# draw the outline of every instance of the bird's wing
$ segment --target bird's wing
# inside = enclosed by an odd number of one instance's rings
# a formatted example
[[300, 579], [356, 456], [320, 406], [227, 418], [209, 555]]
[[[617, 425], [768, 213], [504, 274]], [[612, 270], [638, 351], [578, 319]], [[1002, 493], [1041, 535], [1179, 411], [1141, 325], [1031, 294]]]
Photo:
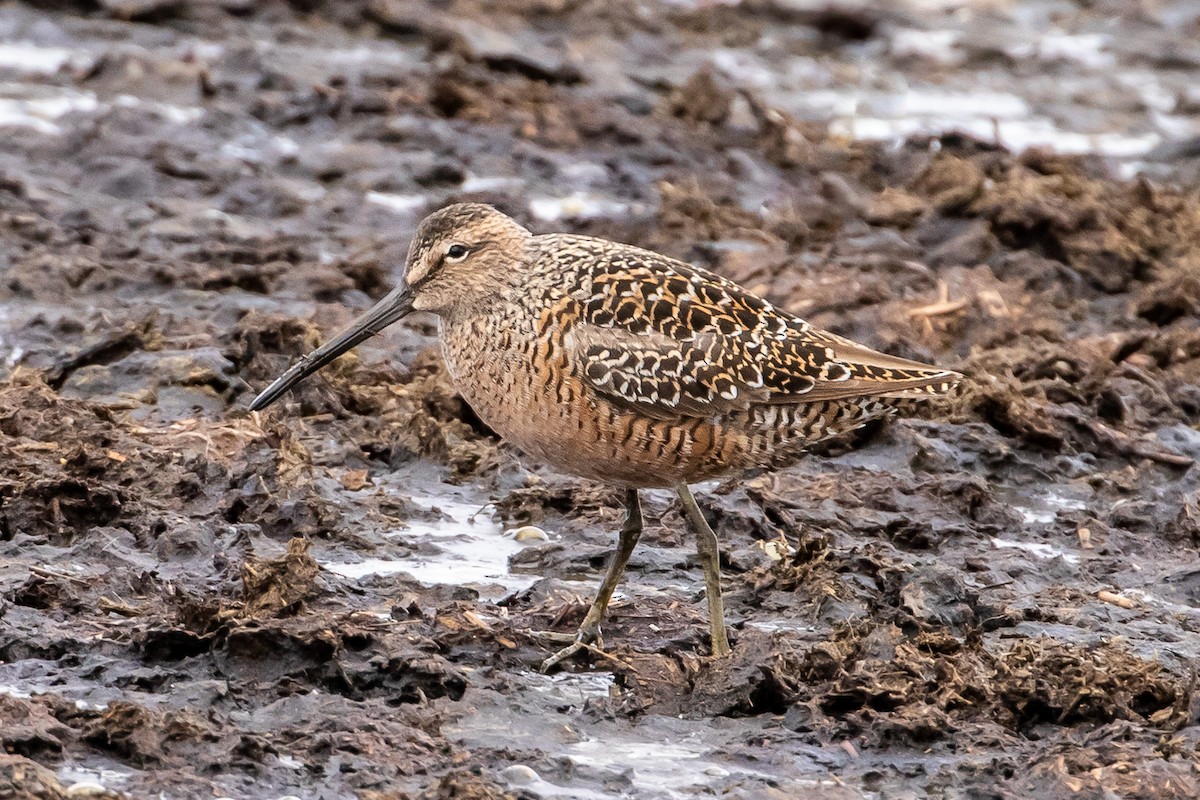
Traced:
[[566, 334], [566, 342], [586, 381], [603, 396], [656, 417], [710, 416], [764, 403], [787, 404], [865, 397], [918, 397], [945, 394], [962, 377], [955, 372], [880, 353], [846, 339], [819, 330], [718, 275], [648, 251], [572, 236], [572, 244], [596, 263], [573, 293], [578, 319]]

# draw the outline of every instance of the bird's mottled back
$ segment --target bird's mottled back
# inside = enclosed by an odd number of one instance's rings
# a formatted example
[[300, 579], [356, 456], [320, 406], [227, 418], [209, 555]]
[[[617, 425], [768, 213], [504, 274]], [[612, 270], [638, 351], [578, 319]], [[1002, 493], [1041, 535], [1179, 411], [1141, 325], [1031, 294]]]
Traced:
[[959, 379], [958, 373], [883, 354], [817, 329], [722, 277], [647, 250], [586, 237], [555, 235], [538, 237], [538, 249], [554, 267], [541, 272], [562, 274], [577, 305], [562, 310], [568, 329], [565, 338], [582, 363], [584, 377], [595, 390], [617, 402], [656, 417], [708, 416], [746, 409], [757, 404], [794, 404], [868, 397], [911, 398], [946, 393]]

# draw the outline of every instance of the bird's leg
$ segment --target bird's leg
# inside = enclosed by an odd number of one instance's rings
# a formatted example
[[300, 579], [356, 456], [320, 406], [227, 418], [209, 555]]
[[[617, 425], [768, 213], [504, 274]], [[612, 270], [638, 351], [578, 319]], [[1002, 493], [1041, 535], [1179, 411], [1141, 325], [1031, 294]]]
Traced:
[[574, 642], [543, 661], [540, 669], [544, 672], [593, 643], [600, 643], [600, 624], [616, 587], [619, 583], [642, 532], [643, 522], [638, 491], [632, 488], [627, 490], [625, 501], [627, 514], [619, 535], [619, 541], [597, 595], [575, 637]]
[[687, 484], [681, 481], [676, 488], [686, 516], [696, 535], [697, 550], [704, 574], [710, 623], [711, 645], [712, 654], [716, 657], [725, 657], [731, 653], [725, 626], [720, 581], [719, 544], [716, 536], [701, 512]]

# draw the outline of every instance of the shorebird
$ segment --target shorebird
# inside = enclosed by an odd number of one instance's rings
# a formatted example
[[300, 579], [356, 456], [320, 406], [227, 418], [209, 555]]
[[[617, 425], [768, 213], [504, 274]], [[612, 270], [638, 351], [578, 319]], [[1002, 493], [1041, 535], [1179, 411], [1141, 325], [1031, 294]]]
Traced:
[[823, 331], [716, 274], [644, 249], [596, 238], [566, 234], [537, 235], [489, 205], [466, 203], [447, 206], [423, 219], [410, 246], [405, 274], [398, 286], [344, 330], [291, 367], [251, 402], [251, 410], [264, 409], [300, 380], [416, 309], [439, 317], [442, 354], [457, 391], [485, 423], [520, 450], [562, 471], [624, 488], [626, 517], [600, 589], [579, 629], [566, 646], [541, 664], [545, 671], [584, 648], [599, 646], [601, 619], [642, 532], [639, 489], [674, 488], [694, 535], [705, 581], [713, 657], [730, 654], [722, 606], [718, 541], [688, 487], [692, 483], [757, 467], [778, 468], [798, 460], [808, 446], [948, 393], [962, 377], [956, 372], [884, 354]]

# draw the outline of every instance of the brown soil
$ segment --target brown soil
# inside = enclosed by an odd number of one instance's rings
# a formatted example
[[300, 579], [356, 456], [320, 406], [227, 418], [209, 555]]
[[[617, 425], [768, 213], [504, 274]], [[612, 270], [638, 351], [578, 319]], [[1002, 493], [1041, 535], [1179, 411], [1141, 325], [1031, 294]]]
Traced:
[[[672, 80], [616, 81], [608, 66], [684, 47], [743, 47], [769, 30], [807, 30], [817, 51], [853, 47], [893, 23], [864, 11], [795, 12], [765, 1], [710, 12], [626, 3], [361, 3], [121, 2], [0, 5], [13, 28], [95, 56], [32, 83], [95, 93], [103, 108], [58, 119], [59, 134], [8, 128], [0, 166], [0, 796], [56, 798], [84, 779], [129, 796], [440, 798], [591, 797], [1200, 797], [1200, 710], [1193, 667], [1200, 654], [1200, 431], [1200, 196], [1190, 184], [1116, 178], [1111, 163], [1035, 150], [1017, 155], [967, 136], [913, 137], [898, 146], [838, 139], [702, 67]], [[492, 202], [540, 231], [564, 227], [646, 246], [711, 267], [819, 325], [889, 352], [960, 368], [970, 380], [949, 407], [829, 446], [794, 469], [703, 486], [698, 498], [722, 540], [734, 658], [709, 661], [698, 570], [679, 510], [667, 493], [646, 496], [649, 530], [605, 629], [609, 658], [583, 658], [554, 680], [535, 672], [551, 645], [532, 632], [577, 625], [620, 520], [619, 493], [549, 472], [500, 443], [457, 396], [440, 364], [429, 319], [398, 326], [308, 381], [276, 411], [246, 413], [253, 392], [390, 287], [421, 212], [465, 198]], [[406, 524], [444, 521], [411, 497], [454, 492], [510, 525], [537, 524], [554, 534], [513, 556], [512, 570], [537, 577], [530, 588], [494, 595], [473, 584], [425, 584], [401, 574], [347, 579], [322, 564], [437, 556], [440, 544], [388, 535]], [[577, 191], [619, 198], [629, 213], [551, 221], [532, 214], [528, 199]], [[367, 192], [424, 198], [411, 213], [363, 200]], [[556, 30], [587, 46], [591, 58], [564, 58]], [[201, 108], [202, 117], [181, 122], [169, 108]]]

